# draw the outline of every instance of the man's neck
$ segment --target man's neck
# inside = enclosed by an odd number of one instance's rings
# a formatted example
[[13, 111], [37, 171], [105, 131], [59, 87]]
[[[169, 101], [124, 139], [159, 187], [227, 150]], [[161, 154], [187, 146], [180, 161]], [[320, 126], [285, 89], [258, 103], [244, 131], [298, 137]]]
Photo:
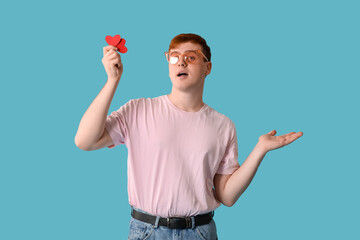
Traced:
[[177, 107], [187, 112], [196, 112], [200, 110], [204, 105], [204, 103], [202, 100], [202, 93], [196, 94], [172, 91], [171, 93], [167, 95], [171, 102]]

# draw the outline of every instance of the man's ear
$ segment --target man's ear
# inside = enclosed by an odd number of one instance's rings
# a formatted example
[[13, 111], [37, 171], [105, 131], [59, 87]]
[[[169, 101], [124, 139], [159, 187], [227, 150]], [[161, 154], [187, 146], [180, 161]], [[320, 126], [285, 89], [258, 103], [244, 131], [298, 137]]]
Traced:
[[207, 62], [207, 66], [206, 75], [209, 75], [211, 73], [212, 63], [213, 62]]

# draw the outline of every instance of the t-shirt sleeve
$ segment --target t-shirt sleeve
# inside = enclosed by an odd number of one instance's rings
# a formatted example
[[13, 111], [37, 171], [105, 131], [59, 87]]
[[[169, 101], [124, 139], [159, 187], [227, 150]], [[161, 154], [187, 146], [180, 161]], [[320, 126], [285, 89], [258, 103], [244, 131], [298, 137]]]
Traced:
[[228, 143], [224, 156], [221, 161], [217, 171], [216, 173], [219, 174], [231, 174], [237, 170], [240, 166], [238, 162], [238, 150], [237, 135], [235, 126], [233, 122], [231, 120], [231, 124], [229, 126], [229, 134]]
[[107, 147], [109, 148], [113, 148], [118, 145], [123, 144], [125, 144], [127, 137], [128, 139], [129, 131], [129, 119], [131, 115], [131, 112], [132, 100], [130, 100], [116, 111], [114, 111], [109, 115], [107, 116], [106, 120], [105, 127], [112, 139], [114, 144]]

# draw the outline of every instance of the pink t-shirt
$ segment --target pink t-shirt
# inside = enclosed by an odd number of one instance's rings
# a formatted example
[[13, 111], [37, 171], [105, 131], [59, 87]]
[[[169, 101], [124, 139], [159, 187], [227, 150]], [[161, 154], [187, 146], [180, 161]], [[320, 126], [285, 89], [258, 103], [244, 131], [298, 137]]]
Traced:
[[234, 123], [227, 117], [205, 104], [198, 112], [187, 112], [175, 106], [166, 95], [153, 98], [132, 99], [106, 117], [106, 129], [115, 143], [110, 148], [124, 143], [128, 150], [128, 188], [129, 204], [157, 216], [166, 217], [187, 217], [209, 212], [222, 205], [215, 197], [213, 182], [215, 174], [231, 174], [240, 167], [238, 160], [238, 150], [236, 129]]

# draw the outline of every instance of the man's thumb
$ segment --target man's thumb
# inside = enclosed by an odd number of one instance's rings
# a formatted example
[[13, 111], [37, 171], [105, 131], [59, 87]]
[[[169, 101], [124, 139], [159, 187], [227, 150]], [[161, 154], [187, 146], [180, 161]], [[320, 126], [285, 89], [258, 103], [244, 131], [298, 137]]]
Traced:
[[276, 130], [273, 130], [268, 133], [268, 134], [274, 136], [276, 134]]

